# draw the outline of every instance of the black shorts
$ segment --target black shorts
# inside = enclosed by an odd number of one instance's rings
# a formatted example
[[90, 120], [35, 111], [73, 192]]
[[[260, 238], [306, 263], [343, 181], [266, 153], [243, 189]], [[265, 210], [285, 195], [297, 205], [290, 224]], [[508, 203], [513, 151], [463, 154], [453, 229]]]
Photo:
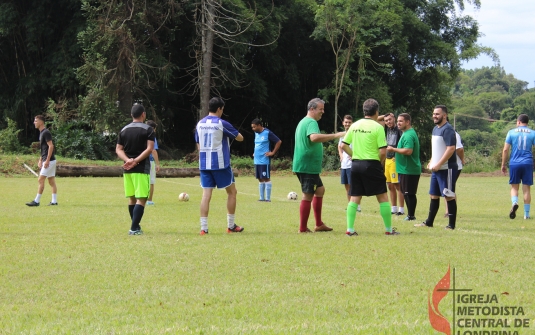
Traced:
[[386, 178], [384, 174], [384, 169], [379, 160], [353, 160], [351, 171], [351, 182], [349, 194], [352, 196], [372, 196], [382, 194], [387, 192], [386, 182]]
[[418, 185], [419, 183], [420, 175], [416, 175], [398, 174], [399, 178], [400, 189], [403, 195], [404, 194], [417, 194]]
[[319, 174], [296, 173], [297, 176], [301, 184], [302, 192], [308, 194], [314, 194], [317, 188], [323, 186], [323, 184]]

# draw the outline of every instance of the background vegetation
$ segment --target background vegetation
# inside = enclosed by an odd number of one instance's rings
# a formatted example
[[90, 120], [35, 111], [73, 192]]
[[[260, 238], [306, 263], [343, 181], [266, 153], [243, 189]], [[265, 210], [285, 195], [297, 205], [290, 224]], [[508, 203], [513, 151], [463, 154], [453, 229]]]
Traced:
[[[249, 122], [257, 116], [283, 140], [280, 157], [292, 157], [294, 128], [306, 112], [306, 102], [318, 95], [327, 101], [327, 112], [320, 122], [320, 128], [327, 132], [335, 131], [345, 113], [361, 118], [361, 104], [368, 96], [379, 100], [383, 112], [411, 113], [422, 143], [422, 160], [428, 160], [432, 121], [430, 117], [434, 104], [446, 104], [455, 115], [455, 123], [469, 149], [485, 157], [495, 157], [494, 143], [501, 143], [509, 122], [522, 112], [535, 119], [535, 90], [527, 90], [527, 84], [504, 71], [494, 51], [476, 43], [480, 33], [476, 20], [463, 14], [464, 6], [479, 6], [479, 1], [448, 0], [440, 2], [339, 0], [165, 0], [96, 0], [7, 0], [0, 3], [0, 109], [0, 151], [25, 153], [38, 136], [32, 124], [35, 114], [45, 114], [58, 141], [58, 151], [65, 157], [92, 159], [112, 158], [115, 135], [129, 119], [129, 108], [134, 101], [141, 101], [147, 107], [148, 117], [159, 123], [158, 138], [163, 158], [181, 158], [195, 149], [192, 132], [198, 119], [205, 112], [204, 95], [221, 95], [227, 102], [226, 117], [248, 140], [232, 145], [236, 155], [250, 155], [254, 147]], [[465, 71], [461, 69], [462, 62], [477, 57], [482, 52], [496, 59], [496, 67]], [[336, 155], [325, 160], [326, 169], [335, 165]], [[326, 143], [326, 153], [333, 152]]]

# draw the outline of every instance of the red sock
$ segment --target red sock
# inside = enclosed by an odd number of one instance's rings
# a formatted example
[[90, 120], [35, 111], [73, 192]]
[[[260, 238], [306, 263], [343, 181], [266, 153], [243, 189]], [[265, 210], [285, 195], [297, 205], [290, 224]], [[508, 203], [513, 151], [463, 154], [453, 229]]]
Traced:
[[322, 225], [323, 223], [321, 219], [322, 209], [322, 202], [323, 198], [314, 196], [312, 202], [312, 207], [314, 212], [314, 216], [316, 221], [316, 225], [317, 227]]
[[310, 213], [311, 205], [311, 201], [303, 200], [302, 200], [300, 204], [300, 226], [299, 230], [304, 233], [307, 229], [307, 224]]

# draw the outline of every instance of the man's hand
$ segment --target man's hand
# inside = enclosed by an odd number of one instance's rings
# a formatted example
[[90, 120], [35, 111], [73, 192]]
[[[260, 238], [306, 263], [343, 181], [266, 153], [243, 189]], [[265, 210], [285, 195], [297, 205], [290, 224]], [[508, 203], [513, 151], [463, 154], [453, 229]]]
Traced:
[[506, 175], [507, 171], [507, 169], [505, 165], [502, 165], [501, 168], [502, 173], [505, 175]]
[[129, 158], [123, 165], [123, 167], [125, 170], [129, 170], [138, 165], [138, 163], [134, 161], [134, 158]]
[[387, 146], [386, 150], [389, 152], [395, 152], [394, 147], [390, 146]]
[[49, 166], [50, 161], [48, 160], [47, 159], [44, 163], [44, 168], [48, 168]]
[[160, 165], [158, 164], [156, 164], [156, 172], [159, 172], [160, 170]]
[[270, 157], [274, 156], [274, 153], [270, 151], [271, 152], [266, 152], [265, 155], [266, 157]]

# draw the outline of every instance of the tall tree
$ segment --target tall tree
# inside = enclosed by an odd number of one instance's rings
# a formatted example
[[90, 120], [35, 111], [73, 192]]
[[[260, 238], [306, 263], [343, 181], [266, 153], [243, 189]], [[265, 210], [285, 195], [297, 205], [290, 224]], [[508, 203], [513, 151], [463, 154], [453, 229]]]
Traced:
[[82, 0], [82, 8], [87, 18], [87, 28], [79, 34], [79, 40], [83, 48], [83, 65], [78, 68], [77, 73], [80, 82], [87, 87], [87, 94], [82, 98], [80, 111], [85, 118], [93, 124], [94, 128], [115, 129], [129, 119], [130, 109], [135, 100], [142, 100], [149, 108], [151, 94], [170, 81], [173, 71], [178, 67], [172, 60], [169, 51], [170, 44], [174, 41], [174, 34], [183, 13], [178, 0], [102, 0], [94, 1]]

